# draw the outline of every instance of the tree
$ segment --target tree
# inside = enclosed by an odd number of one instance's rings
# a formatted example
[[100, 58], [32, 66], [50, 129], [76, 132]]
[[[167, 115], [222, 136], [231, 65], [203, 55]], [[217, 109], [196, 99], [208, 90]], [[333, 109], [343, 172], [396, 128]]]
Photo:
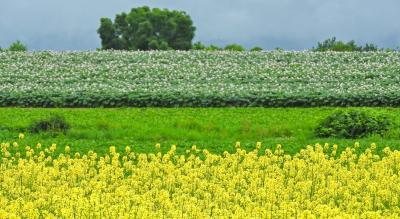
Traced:
[[18, 40], [17, 41], [11, 44], [8, 50], [11, 51], [27, 51], [27, 49], [26, 45], [25, 45], [21, 42]]
[[322, 42], [318, 42], [318, 44], [317, 48], [313, 48], [314, 51], [367, 51], [365, 52], [372, 51], [377, 51], [379, 50], [377, 46], [371, 43], [367, 43], [364, 47], [362, 46], [358, 46], [355, 42], [354, 40], [348, 41], [350, 42], [337, 41], [335, 37], [332, 37]]
[[377, 51], [379, 50], [377, 46], [371, 43], [369, 44], [370, 43], [366, 43], [366, 44], [362, 49], [362, 51], [367, 51], [365, 52], [373, 51]]
[[318, 51], [359, 51], [362, 49], [358, 47], [357, 46], [354, 41], [350, 41], [347, 43], [346, 43], [342, 41], [337, 41], [335, 36], [331, 38], [327, 39], [321, 43], [322, 42], [318, 42], [318, 45], [316, 49], [313, 50]]
[[112, 19], [106, 18], [101, 18], [100, 23], [101, 21], [100, 29], [99, 27], [98, 31], [100, 34], [100, 36], [103, 50], [104, 49], [109, 49], [113, 48], [115, 49], [119, 49], [120, 41], [116, 35], [115, 33], [115, 29], [111, 20]]
[[104, 49], [129, 50], [165, 50], [169, 49], [182, 50], [188, 50], [192, 48], [192, 43], [195, 33], [195, 28], [189, 15], [182, 11], [170, 11], [166, 9], [150, 8], [146, 6], [142, 7], [134, 8], [128, 13], [117, 14], [114, 21], [108, 18], [101, 18], [100, 22], [100, 26], [97, 31], [100, 36], [102, 47]]

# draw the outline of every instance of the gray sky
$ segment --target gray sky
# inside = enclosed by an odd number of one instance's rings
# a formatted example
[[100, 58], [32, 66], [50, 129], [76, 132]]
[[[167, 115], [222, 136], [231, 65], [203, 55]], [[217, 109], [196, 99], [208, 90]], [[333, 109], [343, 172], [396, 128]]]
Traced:
[[133, 7], [146, 5], [164, 8], [185, 10], [191, 16], [197, 28], [195, 41], [201, 41], [207, 44], [211, 43], [222, 46], [229, 43], [239, 43], [247, 47], [260, 46], [266, 49], [273, 49], [277, 47], [292, 50], [301, 50], [315, 46], [316, 42], [334, 36], [342, 40], [349, 40], [353, 39], [362, 44], [369, 42], [374, 43], [381, 47], [395, 47], [400, 46], [400, 0], [394, 0], [229, 0], [155, 0], [151, 1], [135, 0], [0, 0], [0, 46], [5, 47], [17, 39], [23, 41], [31, 49], [70, 50], [91, 50], [100, 47], [100, 41], [96, 32], [101, 17], [109, 17], [113, 19], [116, 14], [124, 11], [128, 12]]

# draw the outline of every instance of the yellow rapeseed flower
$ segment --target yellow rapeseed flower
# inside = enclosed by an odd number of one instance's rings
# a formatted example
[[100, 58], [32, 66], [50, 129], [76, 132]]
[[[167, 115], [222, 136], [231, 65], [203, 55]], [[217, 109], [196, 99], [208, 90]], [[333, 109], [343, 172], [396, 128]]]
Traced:
[[116, 153], [116, 147], [114, 146], [110, 146], [109, 150], [110, 154], [112, 154]]
[[261, 147], [262, 143], [261, 142], [257, 142], [256, 144], [256, 148], [258, 151]]
[[238, 140], [235, 145], [236, 148], [240, 148], [240, 142]]
[[[6, 143], [2, 143], [0, 153], [0, 218], [400, 218], [400, 178], [399, 171], [400, 151], [392, 150], [387, 146], [379, 155], [372, 146], [364, 151], [356, 152], [353, 147], [345, 148], [334, 157], [328, 155], [337, 151], [337, 145], [330, 150], [320, 144], [310, 145], [295, 155], [285, 154], [280, 144], [275, 150], [265, 149], [265, 155], [260, 155], [257, 150], [248, 151], [239, 148], [233, 153], [214, 154], [205, 149], [200, 153], [175, 154], [176, 146], [172, 146], [170, 151], [145, 154], [132, 152], [119, 154], [113, 145], [108, 153], [101, 156], [94, 151], [89, 151], [85, 154], [76, 153], [73, 157], [63, 154], [49, 153], [49, 149], [35, 151], [28, 145], [22, 153]], [[71, 149], [67, 145], [64, 150], [69, 153]], [[55, 145], [49, 148], [54, 151]]]
[[376, 144], [374, 143], [372, 143], [370, 147], [372, 149], [370, 150], [375, 150], [376, 148]]

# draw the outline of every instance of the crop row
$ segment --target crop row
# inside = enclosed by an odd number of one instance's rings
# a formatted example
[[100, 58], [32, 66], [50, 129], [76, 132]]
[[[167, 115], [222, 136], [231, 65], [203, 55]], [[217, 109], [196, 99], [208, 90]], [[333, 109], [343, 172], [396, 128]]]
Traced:
[[133, 52], [109, 51], [100, 52], [36, 52], [30, 53], [0, 52], [0, 106], [87, 107], [150, 106], [192, 106], [196, 107], [227, 106], [267, 106], [271, 107], [284, 106], [400, 106], [400, 52], [354, 52], [348, 53], [326, 52], [321, 53], [311, 52], [216, 52], [194, 51], [187, 52], [169, 51]]

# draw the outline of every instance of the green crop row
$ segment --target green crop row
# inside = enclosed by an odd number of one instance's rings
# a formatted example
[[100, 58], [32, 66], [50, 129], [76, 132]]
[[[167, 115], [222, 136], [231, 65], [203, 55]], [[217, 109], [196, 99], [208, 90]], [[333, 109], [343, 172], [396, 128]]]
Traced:
[[30, 53], [8, 52], [0, 52], [0, 106], [47, 107], [121, 107], [126, 106], [143, 107], [148, 106], [171, 107], [185, 106], [196, 107], [253, 106], [275, 107], [290, 106], [400, 106], [400, 52], [351, 52], [347, 53], [327, 52], [322, 53], [306, 52], [230, 52], [226, 51], [218, 52], [192, 51], [188, 52], [168, 51], [132, 52], [110, 51], [101, 52], [36, 52]]

